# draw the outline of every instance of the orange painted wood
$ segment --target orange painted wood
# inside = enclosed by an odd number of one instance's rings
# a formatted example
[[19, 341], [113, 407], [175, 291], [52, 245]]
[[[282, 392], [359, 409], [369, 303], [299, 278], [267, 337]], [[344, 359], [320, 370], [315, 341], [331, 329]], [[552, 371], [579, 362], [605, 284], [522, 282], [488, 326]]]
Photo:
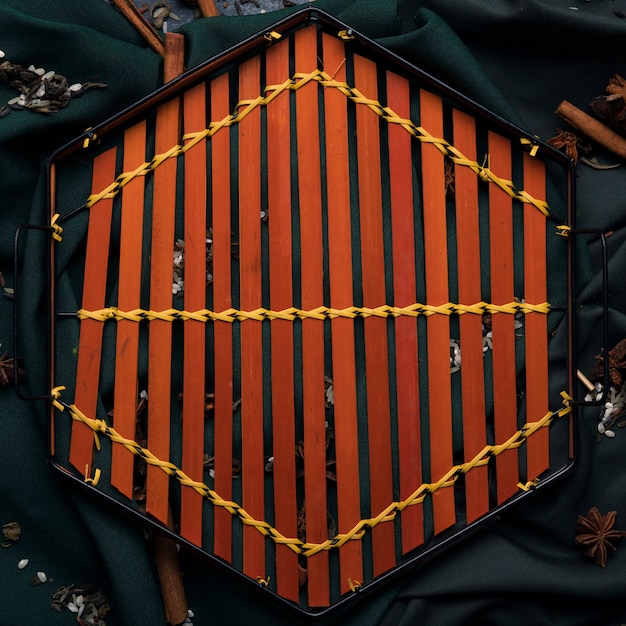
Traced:
[[[244, 310], [253, 310], [262, 306], [260, 221], [261, 203], [261, 138], [260, 111], [257, 107], [238, 124], [239, 138], [239, 206], [240, 234], [240, 307]], [[263, 400], [262, 337], [262, 323], [244, 320], [241, 324], [241, 398], [242, 442], [242, 475], [243, 505], [246, 511], [256, 519], [265, 519], [264, 496]], [[263, 536], [253, 527], [245, 526], [243, 530], [244, 536], [243, 567], [244, 573], [253, 578], [266, 576], [265, 565], [265, 546]], [[260, 66], [260, 56], [247, 61], [240, 67], [239, 80], [239, 100], [254, 99], [261, 93]]]
[[[462, 361], [460, 373], [462, 393], [463, 437], [464, 461], [469, 462], [487, 446], [485, 398], [484, 393], [484, 360], [482, 330], [482, 315], [464, 314], [459, 317], [460, 342]], [[469, 167], [454, 166], [455, 186], [458, 295], [459, 302], [468, 305], [482, 301], [478, 190], [478, 177]], [[465, 475], [466, 507], [467, 522], [470, 523], [489, 511], [489, 500], [488, 467], [475, 467]], [[476, 162], [477, 157], [475, 119], [455, 108], [453, 112], [453, 145], [468, 158]]]
[[[514, 315], [497, 313], [492, 315], [492, 347], [495, 442], [501, 443], [507, 440], [517, 431], [515, 343]], [[496, 304], [506, 304], [514, 301], [514, 271], [512, 199], [508, 194], [492, 183], [489, 187], [490, 209], [491, 303]], [[501, 453], [496, 460], [497, 503], [501, 503], [518, 491], [517, 484], [519, 480], [518, 453], [515, 448]], [[512, 172], [511, 149], [509, 140], [491, 131], [487, 139], [491, 163], [490, 168], [500, 178], [511, 180]]]
[[[431, 481], [437, 481], [453, 467], [450, 365], [449, 360], [450, 338], [449, 320], [446, 316], [437, 314], [427, 318], [428, 382], [428, 394], [430, 417], [430, 459]], [[422, 170], [425, 272], [427, 302], [432, 305], [446, 304], [450, 299], [448, 285], [448, 253], [443, 154], [433, 145], [425, 143], [422, 147]], [[441, 98], [423, 89], [420, 93], [420, 123], [433, 137], [443, 137], [443, 116]], [[439, 533], [456, 522], [453, 488], [440, 488], [433, 494], [434, 532]]]
[[[388, 129], [394, 284], [394, 306], [402, 307], [414, 304], [416, 300], [416, 290], [413, 179], [412, 138], [404, 129], [395, 124], [389, 124]], [[394, 320], [395, 332], [395, 342], [400, 499], [405, 500], [423, 483], [421, 446], [419, 390], [417, 319], [406, 316], [400, 316]], [[424, 542], [423, 518], [423, 504], [413, 505], [402, 512], [402, 552], [406, 553]], [[408, 80], [388, 71], [387, 76], [387, 104], [397, 115], [410, 120], [410, 89]]]
[[[336, 90], [327, 88], [324, 93], [325, 135], [333, 140], [326, 142], [326, 174], [327, 188], [330, 301], [332, 308], [342, 309], [353, 305], [352, 242], [351, 231], [347, 106], [346, 97]], [[348, 318], [337, 318], [331, 320], [333, 381], [334, 387], [334, 419], [338, 510], [337, 529], [340, 534], [350, 531], [361, 519], [356, 380], [354, 321]], [[363, 580], [362, 541], [353, 541], [345, 544], [340, 551], [340, 568], [341, 594], [349, 591], [349, 580]], [[346, 81], [344, 42], [325, 33], [323, 37], [323, 54], [325, 70], [338, 81]]]
[[[524, 316], [525, 333], [526, 419], [530, 422], [538, 421], [549, 412], [548, 341], [547, 315], [540, 313], [529, 313]], [[546, 217], [532, 205], [524, 204], [524, 297], [527, 302], [539, 304], [547, 301]], [[527, 440], [527, 480], [532, 480], [549, 467], [549, 434], [546, 428], [540, 430]], [[523, 162], [524, 172], [524, 189], [533, 197], [546, 200], [546, 177], [545, 166], [543, 162], [525, 153]]]
[[[211, 191], [213, 251], [213, 306], [217, 312], [232, 308], [231, 264], [233, 251], [231, 244], [232, 239], [231, 214], [230, 128], [223, 128], [211, 138]], [[233, 394], [233, 327], [230, 322], [215, 321], [214, 326], [214, 346], [215, 358], [214, 365], [215, 397], [214, 401], [215, 476], [214, 486], [218, 494], [226, 500], [232, 500]], [[231, 514], [219, 506], [214, 509], [214, 553], [228, 562], [232, 561], [232, 530], [233, 520]], [[226, 73], [211, 82], [211, 119], [217, 122], [231, 113], [229, 103], [229, 79]]]
[[[321, 178], [318, 102], [318, 85], [310, 83], [296, 92], [296, 114], [298, 174], [300, 221], [302, 308], [306, 310], [315, 308], [323, 304], [323, 292]], [[307, 542], [320, 543], [328, 538], [326, 475], [326, 451], [324, 361], [324, 327], [321, 321], [306, 318], [302, 323], [302, 367], [304, 438], [304, 490]], [[327, 606], [330, 600], [328, 554], [322, 551], [308, 559], [308, 596], [310, 606]], [[295, 36], [295, 66], [298, 72], [307, 73], [317, 68], [317, 32], [314, 25], [297, 32]]]
[[[170, 158], [163, 162], [154, 172], [151, 245], [150, 289], [150, 308], [156, 311], [170, 309], [173, 303], [172, 290], [175, 205], [176, 201], [176, 159]], [[167, 461], [170, 457], [170, 417], [172, 324], [164, 320], [152, 320], [149, 325], [148, 400], [148, 447], [157, 458]], [[179, 122], [180, 104], [177, 99], [161, 104], [156, 113], [155, 148], [156, 154], [164, 153], [179, 142]], [[169, 477], [157, 466], [149, 466], [147, 471], [146, 492], [146, 511], [165, 524], [168, 520], [169, 494]]]
[[[106, 284], [113, 203], [112, 199], [103, 199], [90, 210], [83, 284], [82, 309], [97, 310], [105, 305]], [[84, 319], [80, 324], [76, 386], [74, 403], [86, 416], [96, 417], [102, 345], [103, 323], [92, 319]], [[92, 454], [94, 439], [93, 431], [83, 423], [73, 422], [72, 427], [69, 461], [81, 474], [87, 473], [91, 475]], [[94, 159], [92, 178], [92, 193], [98, 193], [108, 186], [115, 178], [116, 149], [112, 148]]]
[[[122, 189], [118, 301], [118, 308], [129, 311], [140, 308], [143, 236], [145, 178], [136, 177]], [[113, 427], [123, 436], [134, 439], [136, 431], [138, 392], [139, 324], [129, 320], [119, 320], [117, 324]], [[133, 479], [134, 455], [123, 446], [112, 446], [111, 483], [129, 498], [133, 496]], [[132, 171], [146, 161], [146, 121], [138, 123], [124, 132], [123, 171]]]
[[[290, 110], [289, 93], [283, 93], [267, 107], [267, 179], [269, 206], [269, 253], [270, 305], [273, 310], [287, 309], [293, 305], [292, 280], [292, 224], [291, 213]], [[294, 360], [293, 323], [288, 320], [274, 320], [271, 324], [272, 425], [274, 466], [275, 526], [285, 537], [297, 537], [296, 458], [294, 452], [295, 433]], [[278, 594], [295, 602], [299, 601], [298, 556], [285, 545], [276, 545], [276, 581]], [[281, 84], [289, 77], [289, 41], [273, 44], [266, 53], [266, 85]]]
[[[363, 306], [376, 307], [386, 302], [383, 236], [379, 118], [364, 106], [358, 106], [356, 112], [356, 125], [360, 215]], [[371, 513], [376, 516], [393, 501], [389, 381], [387, 338], [387, 319], [373, 316], [364, 319], [366, 369], [367, 373], [367, 401]], [[375, 577], [395, 566], [395, 540], [393, 524], [383, 523], [372, 529], [373, 570]], [[356, 88], [369, 98], [378, 99], [376, 63], [356, 54], [354, 60], [354, 79]]]
[[[188, 311], [197, 311], [206, 307], [207, 262], [206, 242], [207, 166], [206, 158], [207, 150], [206, 141], [202, 140], [185, 153], [184, 184], [184, 308]], [[182, 439], [182, 469], [192, 480], [203, 481], [205, 380], [205, 323], [188, 319], [184, 324]], [[203, 497], [193, 489], [183, 487], [181, 493], [181, 510], [180, 533], [185, 538], [198, 546], [202, 546], [202, 511]], [[206, 127], [206, 87], [204, 82], [184, 92], [184, 132], [200, 131]]]

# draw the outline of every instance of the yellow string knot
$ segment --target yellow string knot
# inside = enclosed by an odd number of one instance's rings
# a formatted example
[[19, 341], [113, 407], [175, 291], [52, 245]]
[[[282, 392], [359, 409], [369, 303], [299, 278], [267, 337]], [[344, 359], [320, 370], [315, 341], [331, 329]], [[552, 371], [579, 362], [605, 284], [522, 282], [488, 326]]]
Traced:
[[65, 390], [67, 388], [64, 386], [57, 386], [51, 390], [51, 399], [53, 406], [62, 412], [66, 409], [59, 401], [61, 394], [60, 392]]
[[93, 478], [89, 476], [89, 466], [90, 465], [86, 464], [85, 469], [84, 482], [93, 486], [97, 485], [100, 479], [101, 475], [101, 470], [96, 467]]
[[56, 241], [61, 242], [62, 238], [63, 229], [57, 222], [60, 217], [61, 216], [57, 213], [52, 216], [50, 225], [52, 232], [52, 236]]

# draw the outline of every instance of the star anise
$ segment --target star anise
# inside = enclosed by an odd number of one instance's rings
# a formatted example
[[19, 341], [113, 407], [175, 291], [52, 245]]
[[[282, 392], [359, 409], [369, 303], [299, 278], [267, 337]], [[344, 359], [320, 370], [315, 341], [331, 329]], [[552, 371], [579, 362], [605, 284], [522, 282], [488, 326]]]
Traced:
[[549, 139], [547, 143], [559, 150], [563, 150], [567, 156], [571, 158], [576, 165], [580, 153], [578, 152], [587, 153], [591, 150], [591, 146], [582, 142], [582, 140], [573, 132], [557, 129], [559, 134]]
[[[16, 374], [16, 370], [14, 358], [8, 356], [8, 352], [4, 352], [0, 358], [0, 386], [8, 385], [13, 383]], [[24, 370], [18, 366], [17, 369], [17, 374], [20, 380], [24, 374]]]
[[576, 525], [577, 535], [575, 539], [576, 544], [585, 547], [585, 555], [591, 557], [596, 565], [605, 568], [608, 554], [608, 550], [615, 551], [616, 547], [612, 542], [626, 536], [626, 531], [622, 531], [613, 529], [616, 516], [616, 511], [610, 511], [605, 516], [601, 515], [597, 507], [592, 507], [586, 516], [579, 516]]
[[454, 199], [455, 195], [455, 174], [454, 167], [452, 161], [447, 160], [445, 163], [444, 177], [445, 191], [447, 197]]

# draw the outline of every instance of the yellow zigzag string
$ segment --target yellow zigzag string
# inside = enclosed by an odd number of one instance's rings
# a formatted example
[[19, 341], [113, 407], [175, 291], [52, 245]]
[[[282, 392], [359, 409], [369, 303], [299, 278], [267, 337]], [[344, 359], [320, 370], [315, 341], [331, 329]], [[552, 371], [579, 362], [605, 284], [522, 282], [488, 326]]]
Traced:
[[[432, 494], [439, 489], [453, 486], [460, 474], [467, 473], [475, 467], [487, 465], [491, 457], [496, 457], [507, 450], [519, 447], [538, 430], [547, 426], [556, 418], [568, 414], [572, 409], [569, 403], [569, 397], [564, 391], [562, 395], [565, 407], [556, 412], [548, 412], [539, 421], [527, 423], [506, 441], [498, 445], [488, 445], [470, 461], [451, 467], [449, 471], [436, 482], [421, 484], [407, 499], [392, 502], [375, 517], [360, 520], [352, 529], [345, 533], [339, 533], [332, 538], [320, 543], [303, 542], [296, 538], [286, 537], [265, 521], [253, 518], [236, 502], [223, 499], [205, 483], [193, 480], [174, 464], [159, 459], [135, 441], [122, 436], [102, 419], [94, 419], [85, 415], [74, 405], [65, 405], [60, 402], [61, 391], [66, 388], [60, 385], [51, 391], [52, 403], [61, 413], [67, 408], [72, 419], [83, 423], [93, 430], [97, 448], [101, 448], [97, 434], [104, 434], [114, 443], [122, 445], [134, 454], [144, 459], [147, 464], [158, 467], [168, 475], [177, 479], [181, 485], [192, 488], [216, 506], [222, 507], [232, 515], [237, 516], [243, 524], [254, 527], [263, 535], [270, 538], [277, 544], [284, 544], [297, 554], [308, 557], [323, 551], [339, 548], [349, 541], [361, 539], [368, 528], [372, 528], [380, 523], [394, 520], [397, 514], [410, 506], [423, 502], [428, 494]], [[529, 489], [536, 481], [530, 481], [525, 485], [518, 485], [523, 490]]]
[[[478, 175], [482, 181], [492, 182], [514, 199], [532, 205], [548, 218], [550, 214], [547, 202], [536, 198], [525, 191], [516, 189], [512, 181], [498, 177], [489, 167], [468, 158], [444, 139], [434, 137], [424, 128], [415, 124], [409, 119], [400, 117], [389, 107], [384, 107], [379, 101], [367, 97], [358, 90], [344, 82], [337, 81], [324, 71], [318, 69], [308, 73], [295, 73], [293, 78], [285, 80], [282, 84], [270, 85], [265, 88], [265, 96], [259, 96], [255, 99], [244, 99], [239, 102], [234, 113], [218, 121], [211, 122], [208, 128], [183, 135], [182, 143], [171, 147], [168, 151], [154, 156], [151, 161], [139, 165], [135, 170], [122, 173], [113, 182], [100, 192], [89, 196], [85, 207], [90, 208], [102, 199], [115, 197], [125, 185], [138, 176], [144, 176], [153, 171], [166, 160], [183, 154], [205, 139], [210, 138], [223, 128], [232, 126], [240, 122], [257, 107], [267, 106], [284, 91], [296, 91], [314, 80], [326, 88], [336, 89], [357, 105], [365, 106], [389, 124], [397, 124], [421, 142], [432, 144], [457, 165], [468, 167]], [[522, 139], [521, 144], [527, 144], [528, 140]]]
[[339, 318], [369, 317], [374, 316], [382, 318], [404, 316], [416, 317], [421, 315], [430, 316], [436, 314], [449, 315], [475, 314], [480, 315], [488, 313], [523, 314], [534, 313], [549, 314], [552, 306], [547, 302], [539, 304], [532, 304], [524, 302], [512, 302], [501, 305], [482, 302], [471, 305], [449, 303], [438, 305], [432, 305], [416, 303], [405, 307], [397, 307], [385, 305], [374, 308], [353, 306], [342, 309], [337, 309], [321, 306], [311, 310], [303, 310], [292, 307], [279, 311], [260, 308], [250, 311], [244, 311], [231, 308], [220, 312], [203, 309], [191, 312], [172, 308], [160, 311], [137, 309], [123, 311], [115, 307], [109, 307], [97, 310], [78, 309], [77, 316], [81, 319], [91, 319], [103, 322], [110, 320], [127, 320], [137, 322], [159, 320], [170, 322], [191, 320], [203, 322], [218, 321], [232, 322], [249, 320], [260, 321], [278, 319], [292, 321], [299, 319], [314, 319], [321, 320]]

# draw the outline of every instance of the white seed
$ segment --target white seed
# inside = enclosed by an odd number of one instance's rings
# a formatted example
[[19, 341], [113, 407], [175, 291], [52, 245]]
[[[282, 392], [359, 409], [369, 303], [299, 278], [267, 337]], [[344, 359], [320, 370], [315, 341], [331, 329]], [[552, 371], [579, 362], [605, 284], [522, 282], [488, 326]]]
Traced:
[[37, 98], [40, 98], [44, 96], [46, 92], [46, 88], [45, 85], [42, 84], [38, 89], [35, 95], [36, 95]]
[[80, 83], [74, 83], [68, 87], [69, 91], [74, 92], [78, 91], [82, 88], [82, 84]]
[[27, 69], [30, 71], [36, 71], [36, 69], [34, 65], [32, 63]]
[[29, 563], [29, 559], [21, 559], [18, 563], [18, 565], [17, 565], [20, 570], [25, 568], [28, 564]]
[[43, 76], [45, 73], [45, 69], [43, 68], [37, 68], [33, 69], [33, 71], [40, 76]]
[[604, 424], [600, 423], [599, 423], [597, 427], [598, 432], [601, 434], [605, 434], [606, 430]]
[[20, 95], [9, 100], [7, 104], [9, 105], [18, 104], [18, 103], [20, 99]]
[[0, 51], [0, 59], [5, 57], [5, 52], [1, 50]]
[[42, 77], [44, 79], [48, 79], [53, 77], [56, 72], [54, 70], [50, 70], [50, 71], [45, 72]]
[[37, 577], [41, 583], [45, 583], [47, 580], [47, 575], [42, 571], [38, 571], [37, 573]]
[[608, 437], [611, 438], [615, 437], [616, 435], [614, 431], [610, 430], [606, 430], [604, 434]]

